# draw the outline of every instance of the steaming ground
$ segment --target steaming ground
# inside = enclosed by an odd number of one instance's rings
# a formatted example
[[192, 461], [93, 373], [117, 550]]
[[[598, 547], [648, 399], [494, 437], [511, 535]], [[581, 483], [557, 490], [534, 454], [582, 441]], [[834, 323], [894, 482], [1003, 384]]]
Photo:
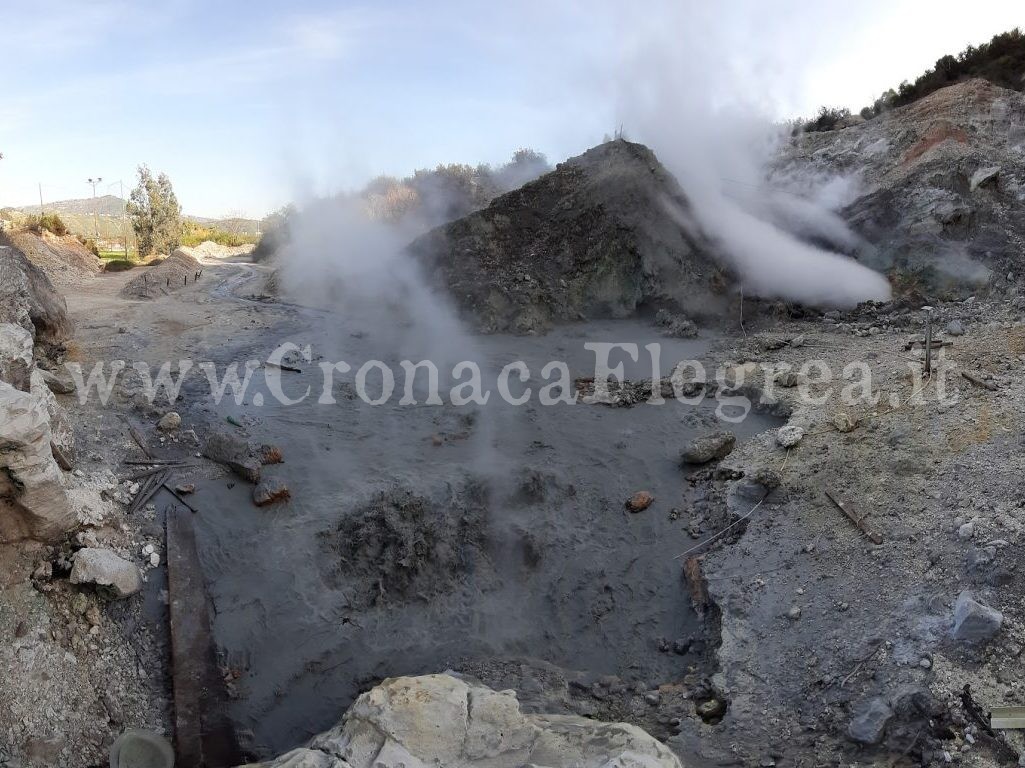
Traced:
[[[591, 405], [510, 407], [495, 396], [483, 410], [446, 406], [370, 406], [337, 388], [338, 404], [233, 408], [221, 413], [251, 424], [254, 439], [280, 445], [288, 463], [277, 468], [294, 492], [288, 506], [254, 510], [247, 486], [219, 478], [200, 487], [204, 505], [219, 513], [196, 517], [200, 544], [216, 615], [214, 632], [231, 665], [242, 671], [231, 713], [262, 755], [283, 750], [330, 726], [368, 683], [392, 675], [470, 667], [488, 683], [512, 664], [553, 668], [586, 688], [603, 675], [650, 687], [678, 679], [690, 665], [703, 664], [708, 649], [680, 578], [678, 555], [696, 542], [669, 514], [670, 508], [702, 508], [702, 497], [688, 485], [677, 456], [691, 436], [715, 428], [714, 403], [696, 408], [673, 403], [619, 408]], [[485, 370], [495, 373], [510, 360], [523, 359], [536, 374], [549, 359], [567, 360], [574, 377], [593, 374], [593, 354], [582, 349], [585, 341], [663, 342], [663, 374], [677, 361], [701, 355], [708, 340], [668, 342], [645, 324], [617, 321], [569, 327], [542, 338], [492, 336], [477, 340]], [[352, 324], [342, 349], [331, 345], [336, 326], [311, 341], [329, 359], [364, 360], [379, 353], [373, 328]], [[635, 515], [624, 510], [624, 501], [640, 489], [654, 494], [658, 507]], [[308, 370], [287, 380], [289, 391], [317, 390], [320, 370]], [[753, 416], [736, 430], [741, 438], [768, 427], [767, 419]], [[659, 653], [658, 643], [695, 640], [690, 653]], [[650, 377], [650, 363], [643, 360], [626, 371], [633, 378]]]

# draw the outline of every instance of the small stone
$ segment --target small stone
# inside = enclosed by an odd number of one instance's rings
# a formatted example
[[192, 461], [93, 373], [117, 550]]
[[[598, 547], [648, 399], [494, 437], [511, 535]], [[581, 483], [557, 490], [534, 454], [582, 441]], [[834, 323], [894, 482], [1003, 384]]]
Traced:
[[660, 702], [660, 696], [658, 692], [649, 692], [644, 695], [644, 699], [647, 704], [651, 706], [657, 706]]
[[181, 416], [177, 413], [172, 411], [167, 413], [158, 421], [157, 428], [166, 432], [174, 431], [180, 428], [182, 421]]
[[932, 661], [927, 657], [922, 657], [919, 662], [919, 666], [924, 669], [930, 669], [932, 666]]
[[847, 433], [853, 431], [857, 424], [855, 420], [850, 414], [845, 411], [838, 411], [833, 416], [831, 421], [836, 430], [842, 433]]
[[798, 606], [794, 606], [787, 612], [787, 617], [791, 620], [795, 621], [801, 618], [802, 612], [801, 608]]
[[627, 508], [632, 512], [637, 513], [646, 509], [654, 502], [654, 498], [648, 491], [638, 491], [632, 495], [630, 499], [626, 503]]
[[960, 593], [954, 608], [954, 623], [952, 634], [955, 639], [970, 642], [979, 642], [986, 641], [993, 637], [1001, 628], [1003, 617], [1000, 612], [975, 600], [969, 591], [965, 590]]
[[707, 721], [717, 720], [722, 717], [726, 710], [725, 702], [717, 698], [713, 698], [706, 701], [702, 702], [696, 706], [696, 713], [702, 720]]
[[189, 495], [195, 492], [195, 484], [178, 484], [175, 488], [176, 492], [182, 495]]
[[736, 444], [736, 439], [734, 435], [728, 432], [716, 432], [696, 438], [683, 451], [681, 457], [684, 463], [691, 464], [704, 464], [717, 459], [722, 459], [732, 451]]
[[287, 486], [283, 481], [277, 480], [265, 480], [257, 485], [253, 491], [253, 500], [256, 505], [261, 507], [272, 504], [279, 501], [290, 499], [290, 492]]
[[159, 567], [161, 560], [160, 554], [156, 552], [152, 552], [149, 556], [149, 562], [152, 567]]
[[794, 447], [800, 442], [804, 435], [804, 429], [796, 425], [786, 424], [777, 431], [776, 440], [779, 446], [788, 449]]
[[99, 608], [96, 604], [92, 604], [85, 610], [85, 617], [90, 626], [97, 627], [101, 624], [102, 618]]
[[146, 544], [142, 549], [142, 554], [147, 557], [155, 551], [155, 546], [152, 544]]
[[965, 331], [963, 325], [960, 320], [955, 319], [948, 323], [945, 330], [948, 335], [957, 337], [963, 335]]
[[877, 697], [862, 703], [857, 709], [855, 716], [848, 725], [848, 735], [850, 739], [858, 743], [869, 745], [879, 744], [882, 740], [887, 726], [894, 713], [884, 699]]
[[801, 380], [800, 376], [793, 371], [784, 371], [776, 374], [774, 380], [776, 384], [784, 388], [792, 388], [797, 386], [800, 384]]
[[959, 539], [966, 540], [971, 539], [974, 534], [974, 522], [967, 522], [959, 526], [957, 534]]

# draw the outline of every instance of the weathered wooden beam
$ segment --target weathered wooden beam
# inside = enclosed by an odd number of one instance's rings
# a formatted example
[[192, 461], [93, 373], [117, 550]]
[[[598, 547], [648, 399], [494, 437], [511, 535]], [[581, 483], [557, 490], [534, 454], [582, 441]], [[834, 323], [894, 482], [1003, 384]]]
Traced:
[[213, 643], [206, 591], [197, 549], [192, 515], [172, 505], [167, 509], [166, 532], [170, 626], [171, 634], [173, 695], [175, 710], [175, 746], [178, 765], [200, 768], [225, 768], [246, 763], [227, 714], [227, 697], [218, 667]]

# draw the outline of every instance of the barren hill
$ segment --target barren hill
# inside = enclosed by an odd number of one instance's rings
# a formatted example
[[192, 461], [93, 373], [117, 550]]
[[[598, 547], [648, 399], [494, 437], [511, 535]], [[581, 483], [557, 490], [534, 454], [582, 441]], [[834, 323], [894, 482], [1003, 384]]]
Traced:
[[918, 101], [865, 122], [838, 130], [801, 135], [785, 152], [779, 167], [784, 174], [847, 173], [858, 179], [859, 191], [842, 213], [852, 226], [877, 248], [874, 267], [890, 271], [895, 278], [942, 293], [964, 294], [989, 285], [1001, 291], [1021, 280], [1025, 236], [1025, 95], [977, 78], [938, 90]]
[[408, 249], [452, 295], [460, 309], [486, 331], [538, 332], [556, 322], [592, 317], [624, 317], [644, 308], [668, 308], [694, 315], [710, 314], [724, 301], [722, 292], [732, 279], [712, 258], [713, 249], [696, 235], [697, 229], [688, 223], [690, 204], [677, 183], [646, 146], [617, 139], [591, 149], [519, 189], [495, 198], [488, 207], [434, 230], [414, 241]]

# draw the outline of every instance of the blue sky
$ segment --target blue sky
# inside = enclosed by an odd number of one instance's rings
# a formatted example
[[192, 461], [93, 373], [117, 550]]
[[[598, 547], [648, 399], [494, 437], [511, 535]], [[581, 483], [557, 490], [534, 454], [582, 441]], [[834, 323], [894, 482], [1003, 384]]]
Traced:
[[858, 3], [737, 0], [718, 3], [660, 0], [627, 4], [601, 0], [482, 2], [264, 2], [81, 0], [0, 0], [4, 62], [0, 117], [0, 206], [36, 202], [38, 182], [48, 200], [88, 196], [87, 176], [103, 176], [100, 191], [120, 179], [130, 188], [139, 162], [170, 175], [186, 212], [214, 216], [237, 212], [258, 216], [302, 196], [356, 187], [378, 173], [398, 174], [440, 162], [503, 162], [517, 147], [532, 146], [557, 161], [581, 151], [630, 119], [618, 109], [624, 94], [662, 73], [630, 68], [631, 53], [660, 46], [691, 50], [692, 80], [714, 106], [740, 103], [773, 119], [812, 113], [822, 102], [858, 107], [903, 78], [912, 78], [941, 56], [1025, 22], [1021, 2], [975, 2], [969, 15], [961, 2], [867, 0]]

